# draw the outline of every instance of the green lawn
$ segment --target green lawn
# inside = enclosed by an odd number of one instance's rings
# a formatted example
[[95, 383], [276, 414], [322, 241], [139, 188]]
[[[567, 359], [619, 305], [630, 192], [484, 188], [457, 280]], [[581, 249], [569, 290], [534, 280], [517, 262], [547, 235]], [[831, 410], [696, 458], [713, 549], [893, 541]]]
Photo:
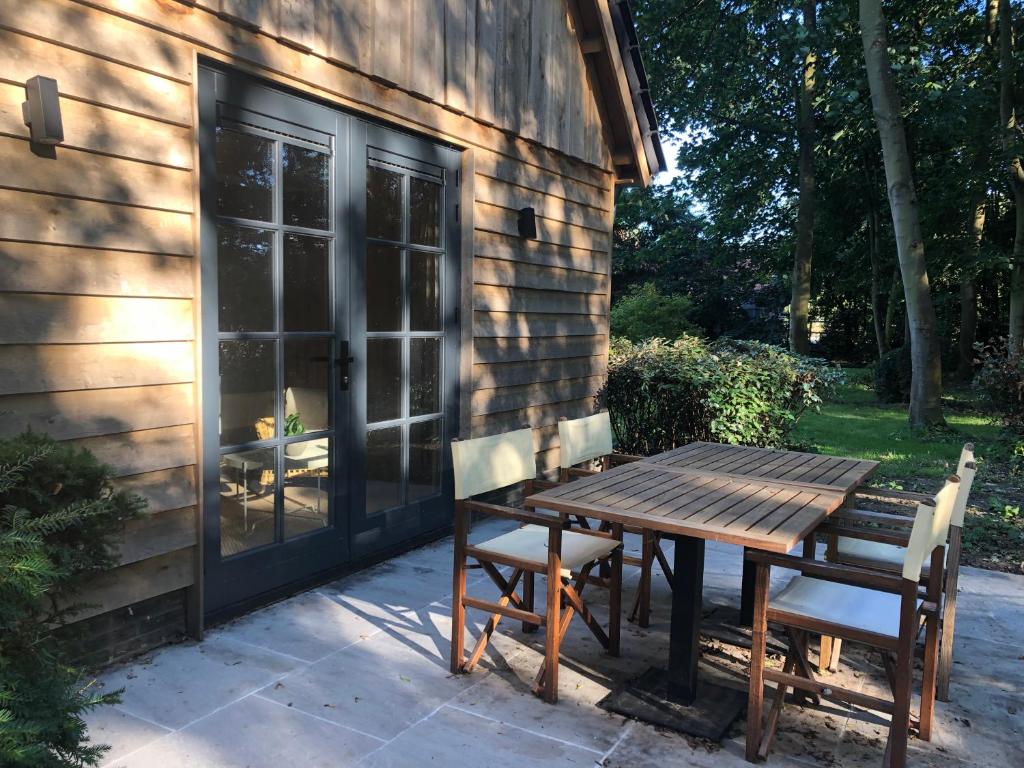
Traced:
[[870, 386], [870, 371], [855, 368], [846, 370], [848, 382], [839, 389], [835, 398], [817, 413], [806, 413], [791, 437], [794, 443], [811, 447], [823, 453], [881, 461], [876, 480], [905, 480], [909, 478], [939, 478], [955, 470], [963, 442], [974, 441], [980, 463], [984, 461], [985, 446], [997, 439], [1000, 429], [982, 414], [973, 409], [967, 398], [947, 398], [946, 418], [949, 428], [924, 435], [912, 434], [908, 424], [906, 406], [879, 404]]
[[808, 413], [801, 420], [791, 439], [795, 445], [823, 453], [876, 460], [882, 462], [872, 482], [879, 483], [891, 482], [902, 488], [930, 492], [938, 489], [941, 477], [954, 471], [964, 442], [974, 441], [979, 470], [971, 495], [964, 535], [964, 562], [969, 565], [1024, 574], [1024, 490], [1018, 476], [1012, 476], [1006, 460], [997, 448], [1001, 429], [977, 409], [969, 394], [953, 393], [944, 398], [946, 428], [919, 435], [910, 433], [905, 406], [878, 404], [871, 388], [869, 372], [863, 369], [847, 369], [847, 382], [818, 413]]

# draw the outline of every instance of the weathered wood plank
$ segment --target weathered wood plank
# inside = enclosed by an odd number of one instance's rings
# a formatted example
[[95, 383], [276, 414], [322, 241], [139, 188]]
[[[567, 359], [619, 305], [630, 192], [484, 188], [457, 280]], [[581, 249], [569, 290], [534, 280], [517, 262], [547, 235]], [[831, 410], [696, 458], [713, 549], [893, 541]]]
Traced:
[[472, 415], [477, 416], [521, 409], [525, 404], [536, 406], [563, 402], [588, 397], [594, 397], [604, 383], [604, 377], [598, 376], [587, 378], [579, 378], [491, 389], [478, 389], [472, 393]]
[[0, 305], [0, 344], [130, 342], [191, 340], [194, 336], [192, 302], [185, 299], [116, 298], [100, 297], [30, 294], [7, 294]]
[[372, 74], [385, 82], [400, 85], [408, 85], [411, 59], [410, 0], [374, 0], [373, 33], [373, 60]]
[[410, 47], [405, 54], [411, 59], [409, 89], [436, 102], [445, 102], [445, 5], [443, 0], [411, 0], [412, 22], [410, 26]]
[[327, 35], [329, 30], [326, 18], [329, 0], [277, 0], [279, 8], [278, 39], [301, 50], [326, 53], [328, 49]]
[[604, 335], [608, 330], [608, 317], [595, 315], [577, 315], [510, 313], [499, 313], [475, 311], [473, 321], [474, 335], [479, 338], [493, 337], [502, 338], [524, 338], [536, 341], [540, 338], [549, 337], [557, 340], [562, 337]]
[[477, 154], [476, 172], [478, 176], [484, 176], [591, 207], [606, 211], [608, 204], [608, 196], [606, 190], [612, 183], [610, 176], [596, 184], [578, 180], [556, 173], [549, 169], [496, 152], [483, 150]]
[[194, 290], [193, 262], [190, 257], [145, 254], [23, 242], [0, 241], [0, 291], [76, 294], [80, 295], [175, 298], [191, 298]]
[[495, 124], [499, 119], [498, 115], [500, 107], [496, 102], [499, 65], [498, 54], [498, 41], [502, 35], [503, 15], [503, 6], [495, 0], [478, 0], [477, 9], [475, 79], [475, 114], [478, 119], [488, 124]]
[[262, 31], [269, 35], [276, 37], [279, 33], [279, 8], [277, 0], [206, 0], [203, 4], [230, 19], [244, 22], [248, 26]]
[[111, 248], [163, 254], [191, 255], [194, 249], [191, 214], [177, 213], [51, 196], [41, 194], [0, 189], [0, 230], [6, 239], [24, 241], [86, 246], [96, 248]]
[[67, 442], [89, 449], [102, 463], [110, 465], [117, 477], [153, 472], [160, 470], [193, 465], [196, 459], [194, 428], [191, 424], [112, 435], [79, 439]]
[[[211, 16], [197, 7], [182, 13], [173, 13], [164, 7], [189, 8], [177, 3], [142, 3], [126, 8], [121, 0], [90, 0], [91, 4], [103, 8], [109, 7], [122, 15], [164, 28], [169, 34], [193, 43], [202, 55], [237, 65], [250, 64], [267, 68], [266, 74], [303, 91], [390, 121], [400, 126], [423, 132], [462, 146], [471, 145], [492, 150], [542, 169], [604, 188], [611, 185], [611, 167], [602, 158], [604, 153], [599, 140], [587, 145], [594, 158], [571, 158], [475, 120], [332, 63], [321, 57], [309, 55], [286, 46], [268, 45], [265, 37]], [[375, 28], [374, 41], [380, 42]]]
[[477, 39], [477, 3], [445, 2], [445, 103], [452, 109], [462, 112], [473, 113], [475, 109]]
[[[474, 289], [474, 308], [479, 311], [530, 313], [604, 315], [604, 294], [597, 294], [535, 289], [531, 288], [515, 288], [477, 284]], [[554, 287], [558, 283], [550, 283]]]
[[0, 29], [0, 69], [6, 81], [23, 82], [42, 71], [58, 81], [61, 94], [97, 104], [105, 104], [125, 111], [165, 120], [187, 127], [191, 124], [191, 89], [188, 85], [47, 42], [6, 30]]
[[188, 547], [192, 547], [197, 543], [195, 507], [188, 507], [157, 513], [147, 513], [143, 517], [126, 522], [117, 541], [120, 565], [125, 565], [155, 557]]
[[196, 417], [192, 384], [173, 384], [143, 387], [0, 396], [0, 437], [11, 437], [27, 430], [45, 433], [58, 440], [71, 439], [193, 423]]
[[474, 366], [473, 377], [474, 389], [489, 389], [549, 381], [605, 375], [607, 370], [607, 357], [602, 355], [552, 360], [504, 363], [481, 363]]
[[195, 354], [192, 342], [156, 342], [150, 343], [94, 344], [0, 345], [0, 395], [116, 387], [124, 387], [191, 382], [195, 380]]
[[561, 197], [550, 195], [477, 173], [474, 186], [477, 201], [518, 212], [522, 207], [534, 207], [536, 215], [551, 220], [581, 226], [602, 233], [607, 230], [606, 212], [598, 208], [574, 202]]
[[[60, 102], [65, 138], [60, 150], [61, 165], [66, 154], [63, 149], [82, 149], [112, 156], [158, 163], [180, 169], [190, 169], [193, 164], [191, 133], [190, 129], [78, 101], [62, 96]], [[23, 122], [21, 104], [25, 98], [24, 86], [0, 82], [0, 134], [27, 138], [30, 130]]]
[[81, 586], [81, 593], [75, 596], [75, 603], [87, 603], [91, 605], [75, 616], [77, 621], [191, 585], [194, 580], [194, 567], [195, 547], [187, 547], [176, 551], [123, 566], [89, 578]]
[[540, 266], [523, 262], [476, 257], [473, 264], [473, 280], [478, 285], [539, 289], [550, 289], [554, 287], [560, 291], [590, 294], [606, 294], [608, 289], [608, 280], [606, 275], [602, 273], [545, 266]]
[[515, 133], [525, 135], [525, 119], [530, 110], [528, 95], [530, 55], [530, 17], [532, 0], [520, 2], [504, 3], [503, 36], [497, 41], [502, 54], [496, 81], [496, 102], [499, 106], [499, 125]]
[[572, 419], [594, 414], [594, 401], [592, 397], [587, 398], [513, 410], [500, 413], [474, 416], [472, 420], [473, 436], [496, 434], [518, 428], [527, 423], [534, 428], [557, 426], [558, 419], [564, 417]]
[[0, 185], [7, 188], [74, 196], [105, 202], [122, 203], [191, 213], [194, 200], [191, 171], [103, 156], [64, 147], [60, 148], [53, 158], [41, 157], [33, 152], [29, 141], [0, 136], [0, 167], [5, 168], [0, 180]]
[[87, 51], [100, 51], [105, 58], [187, 83], [191, 80], [192, 60], [187, 47], [172, 41], [157, 31], [141, 27], [112, 14], [99, 12], [80, 4], [58, 0], [34, 0], [28, 3], [18, 0], [0, 0], [0, 15], [5, 27], [39, 38], [60, 43], [67, 47]]
[[[578, 248], [598, 252], [608, 252], [609, 236], [591, 229], [548, 219], [538, 216], [536, 219], [537, 241]], [[518, 212], [478, 201], [474, 207], [475, 225], [477, 229], [514, 236], [518, 236]]]
[[368, 44], [372, 34], [372, 19], [373, 5], [365, 0], [334, 0], [330, 3], [329, 18], [330, 33], [327, 59], [345, 67], [370, 72], [372, 65], [372, 46]]
[[483, 337], [474, 339], [474, 362], [479, 363], [533, 361], [608, 354], [608, 339], [606, 335], [593, 335], [562, 338], [499, 338]]
[[195, 466], [184, 466], [121, 477], [112, 482], [115, 488], [138, 494], [147, 502], [147, 511], [152, 514], [196, 505], [197, 497], [195, 486]]
[[479, 256], [510, 261], [557, 267], [606, 275], [608, 271], [608, 253], [598, 252], [543, 243], [532, 240], [524, 240], [516, 235], [482, 231], [478, 229], [475, 234], [475, 254]]

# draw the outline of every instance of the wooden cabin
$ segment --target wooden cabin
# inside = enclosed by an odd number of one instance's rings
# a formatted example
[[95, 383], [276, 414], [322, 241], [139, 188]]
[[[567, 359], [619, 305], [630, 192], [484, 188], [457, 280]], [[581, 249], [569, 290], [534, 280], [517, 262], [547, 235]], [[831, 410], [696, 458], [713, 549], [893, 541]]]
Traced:
[[[124, 530], [120, 566], [84, 585], [88, 608], [75, 627], [82, 658], [109, 659], [144, 648], [315, 582], [383, 558], [445, 533], [452, 515], [448, 440], [533, 425], [541, 472], [557, 465], [557, 419], [591, 414], [607, 364], [611, 233], [616, 185], [648, 183], [664, 162], [627, 2], [600, 0], [0, 0], [0, 435], [7, 437], [29, 428], [87, 447], [115, 470], [119, 484], [148, 499], [148, 514]], [[22, 105], [36, 86], [49, 116], [28, 126]], [[57, 81], [51, 105], [36, 77]], [[57, 105], [62, 136], [50, 124]]]

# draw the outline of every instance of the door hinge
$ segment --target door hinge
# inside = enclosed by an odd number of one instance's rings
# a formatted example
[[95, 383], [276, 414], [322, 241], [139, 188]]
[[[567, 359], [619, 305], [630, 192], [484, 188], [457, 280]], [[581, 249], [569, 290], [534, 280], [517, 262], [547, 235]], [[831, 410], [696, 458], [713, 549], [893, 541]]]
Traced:
[[456, 169], [455, 174], [455, 187], [459, 187], [461, 183], [461, 169]]
[[460, 223], [460, 204], [455, 204], [455, 221], [457, 224]]

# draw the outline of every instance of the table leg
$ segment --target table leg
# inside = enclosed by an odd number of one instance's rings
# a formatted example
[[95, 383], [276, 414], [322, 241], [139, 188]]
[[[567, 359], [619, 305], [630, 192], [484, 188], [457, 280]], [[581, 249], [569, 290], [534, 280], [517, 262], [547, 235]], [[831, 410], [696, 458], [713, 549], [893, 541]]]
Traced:
[[753, 623], [756, 573], [756, 564], [746, 559], [746, 555], [749, 549], [745, 547], [743, 551], [740, 617], [740, 626], [750, 627]]
[[700, 646], [699, 642], [703, 603], [702, 599], [705, 545], [704, 539], [689, 537], [678, 537], [675, 544], [668, 680], [668, 697], [670, 701], [686, 705], [692, 704], [697, 695], [698, 669]]

